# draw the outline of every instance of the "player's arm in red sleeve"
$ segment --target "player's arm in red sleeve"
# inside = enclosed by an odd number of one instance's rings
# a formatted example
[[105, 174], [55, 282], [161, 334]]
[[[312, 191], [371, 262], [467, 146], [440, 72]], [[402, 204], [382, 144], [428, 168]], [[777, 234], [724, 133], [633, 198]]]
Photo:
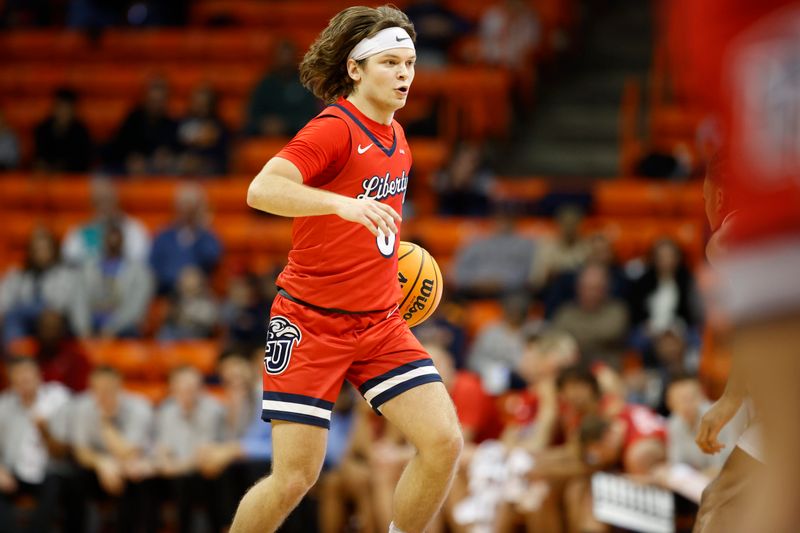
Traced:
[[400, 221], [400, 215], [386, 204], [369, 199], [350, 198], [304, 184], [312, 181], [322, 170], [335, 161], [341, 150], [342, 136], [335, 136], [339, 120], [325, 118], [312, 121], [279, 153], [295, 161], [279, 156], [271, 158], [251, 183], [247, 195], [247, 203], [250, 207], [281, 216], [294, 217], [329, 215], [333, 214], [350, 221], [363, 225], [375, 235], [381, 231], [386, 235], [397, 232], [396, 220]]

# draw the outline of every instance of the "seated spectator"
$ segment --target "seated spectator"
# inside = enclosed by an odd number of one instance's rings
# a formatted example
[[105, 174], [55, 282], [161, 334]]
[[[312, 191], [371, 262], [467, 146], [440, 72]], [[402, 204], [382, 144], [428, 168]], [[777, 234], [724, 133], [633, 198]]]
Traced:
[[189, 265], [181, 272], [176, 292], [172, 295], [166, 320], [158, 334], [160, 340], [177, 340], [209, 338], [213, 335], [218, 316], [218, 306], [203, 274], [198, 268]]
[[77, 101], [77, 95], [72, 89], [62, 88], [55, 92], [53, 108], [50, 115], [37, 125], [34, 133], [35, 141], [35, 167], [39, 170], [50, 172], [87, 172], [91, 163], [92, 153], [92, 143], [88, 129], [82, 120], [77, 117], [76, 107]]
[[94, 334], [105, 338], [123, 336], [138, 336], [154, 291], [154, 283], [148, 266], [143, 262], [123, 257], [124, 240], [121, 228], [117, 223], [110, 223], [106, 229], [104, 236], [104, 252], [101, 258], [87, 262], [83, 270], [84, 282], [87, 292], [92, 315], [92, 329]]
[[480, 28], [481, 48], [483, 60], [489, 64], [502, 66], [517, 72], [531, 68], [533, 55], [541, 39], [541, 32], [540, 23], [537, 15], [524, 0], [502, 0], [483, 12], [480, 22]]
[[227, 127], [219, 116], [218, 107], [218, 98], [216, 92], [209, 86], [204, 85], [194, 89], [190, 99], [190, 106], [187, 114], [179, 123], [177, 133], [179, 147], [181, 151], [178, 164], [178, 170], [181, 174], [196, 175], [218, 175], [225, 174], [227, 167], [230, 136]]
[[169, 90], [165, 80], [156, 77], [148, 83], [143, 100], [126, 117], [108, 148], [107, 160], [110, 170], [134, 175], [149, 174], [171, 174], [174, 170], [174, 160], [177, 147], [177, 124], [168, 111]]
[[[153, 420], [152, 408], [145, 399], [123, 392], [121, 375], [111, 367], [98, 367], [91, 374], [89, 390], [77, 399], [73, 409], [73, 432], [72, 439], [74, 456], [79, 466], [83, 469], [80, 477], [82, 493], [93, 499], [113, 500], [116, 505], [116, 524], [114, 532], [157, 531], [153, 509], [154, 499], [150, 481], [154, 473], [153, 466], [147, 457]], [[85, 523], [78, 531], [85, 531]]]
[[124, 256], [129, 259], [142, 261], [147, 259], [150, 248], [150, 238], [146, 227], [138, 220], [125, 214], [119, 207], [116, 189], [112, 181], [101, 179], [92, 181], [92, 201], [94, 212], [92, 220], [68, 230], [62, 244], [62, 253], [64, 260], [71, 264], [80, 265], [92, 258], [100, 258], [104, 244], [104, 233], [108, 224], [115, 222], [120, 225], [123, 233], [123, 248]]
[[154, 241], [150, 257], [150, 263], [155, 273], [158, 291], [162, 296], [175, 290], [179, 275], [187, 267], [191, 266], [199, 269], [207, 276], [213, 273], [220, 259], [222, 248], [218, 239], [208, 226], [209, 216], [204, 192], [198, 185], [188, 184], [177, 190], [175, 201], [175, 218], [172, 224], [157, 235]]
[[299, 81], [297, 52], [293, 44], [288, 41], [281, 41], [276, 48], [271, 70], [258, 82], [250, 96], [247, 107], [244, 134], [252, 136], [294, 136], [321, 108], [314, 97]]
[[486, 237], [476, 239], [457, 251], [454, 268], [456, 289], [464, 295], [482, 297], [499, 295], [506, 292], [514, 292], [524, 289], [527, 283], [529, 267], [534, 257], [534, 242], [519, 234], [515, 227], [515, 220], [509, 213], [497, 213], [494, 232]]
[[45, 380], [64, 384], [72, 390], [78, 392], [82, 391], [86, 388], [91, 369], [91, 365], [79, 341], [71, 332], [64, 315], [52, 310], [45, 310], [39, 315], [36, 325], [35, 339], [36, 349], [35, 356]]
[[584, 362], [600, 361], [616, 369], [620, 368], [628, 327], [628, 312], [623, 303], [609, 296], [609, 276], [605, 266], [593, 263], [585, 266], [578, 277], [576, 285], [576, 300], [563, 305], [556, 313], [551, 325], [556, 329], [570, 333], [578, 343]]
[[589, 253], [589, 247], [585, 239], [580, 236], [580, 227], [584, 213], [576, 206], [568, 205], [560, 208], [556, 214], [556, 219], [558, 230], [556, 237], [543, 240], [536, 253], [530, 273], [532, 286], [539, 291], [554, 278], [561, 273], [579, 269], [586, 260]]
[[[68, 410], [70, 395], [65, 386], [55, 383], [44, 383], [35, 360], [27, 357], [11, 358], [8, 362], [10, 386], [0, 397], [0, 531], [8, 532], [15, 531], [35, 533], [53, 530], [62, 484], [54, 460], [66, 454]], [[16, 522], [14, 504], [20, 496], [32, 497], [36, 505], [30, 512], [30, 520], [24, 529]], [[70, 509], [66, 510], [64, 527], [73, 525]]]
[[3, 317], [3, 340], [5, 345], [18, 338], [32, 335], [34, 331], [37, 318], [47, 308], [63, 313], [68, 317], [72, 330], [82, 337], [89, 333], [89, 311], [79, 274], [60, 261], [58, 244], [54, 235], [46, 229], [36, 228], [30, 238], [25, 266], [21, 269], [13, 268], [5, 275], [0, 286], [0, 313]]
[[253, 274], [248, 274], [231, 279], [228, 285], [228, 297], [221, 307], [220, 318], [225, 327], [227, 340], [231, 342], [249, 345], [262, 344], [266, 337], [265, 317], [269, 315], [269, 303], [262, 300], [259, 290], [259, 281], [257, 276]]
[[15, 169], [19, 167], [21, 155], [18, 137], [15, 132], [11, 129], [5, 118], [4, 112], [0, 109], [0, 171], [11, 170]]
[[178, 515], [178, 530], [183, 533], [193, 532], [192, 524], [194, 504], [200, 504], [200, 508], [207, 513], [213, 531], [220, 531], [224, 525], [225, 520], [214, 482], [200, 476], [196, 452], [199, 447], [220, 440], [224, 423], [223, 407], [212, 397], [203, 391], [203, 376], [197, 369], [185, 366], [174, 370], [170, 377], [170, 395], [161, 405], [156, 415], [155, 462], [156, 471], [168, 482], [170, 495], [177, 505]]
[[[251, 374], [248, 387], [251, 392], [252, 409], [250, 418], [243, 432], [239, 435], [228, 433], [222, 442], [206, 444], [197, 448], [197, 463], [204, 478], [217, 480], [220, 497], [226, 509], [227, 523], [231, 521], [239, 501], [246, 491], [270, 470], [272, 451], [272, 426], [261, 419], [263, 396], [262, 380], [264, 353], [263, 347], [253, 352], [249, 363], [254, 370]], [[304, 500], [292, 513], [282, 527], [288, 530], [307, 531], [312, 530], [315, 520], [313, 514], [309, 512], [308, 501]], [[331, 431], [336, 423], [337, 413], [333, 413], [331, 420]], [[225, 361], [242, 357], [237, 354], [226, 357]], [[335, 442], [341, 444], [340, 439], [331, 438], [328, 443]]]
[[641, 277], [634, 281], [630, 297], [630, 309], [632, 325], [635, 329], [632, 344], [643, 352], [650, 347], [653, 338], [680, 318], [689, 329], [690, 334], [697, 336], [696, 329], [701, 319], [700, 299], [693, 276], [685, 261], [683, 254], [677, 243], [670, 239], [663, 239], [655, 243], [651, 252], [650, 264]]
[[453, 356], [457, 370], [463, 370], [466, 366], [466, 360], [468, 343], [467, 334], [464, 325], [465, 308], [463, 303], [451, 299], [442, 302], [432, 316], [412, 330], [415, 336], [424, 344], [435, 344], [442, 347]]
[[486, 167], [481, 147], [475, 143], [463, 143], [456, 147], [452, 156], [446, 167], [437, 174], [434, 184], [438, 197], [439, 214], [454, 216], [487, 216], [490, 212], [490, 190], [494, 177], [492, 171]]
[[526, 334], [536, 330], [539, 324], [532, 322], [526, 323], [528, 312], [528, 298], [522, 295], [511, 295], [503, 300], [503, 316], [499, 321], [486, 325], [477, 335], [467, 361], [468, 368], [480, 375], [483, 387], [489, 394], [496, 395], [501, 394], [510, 388], [524, 386], [524, 382], [514, 373], [523, 354]]
[[544, 301], [546, 318], [551, 318], [563, 304], [575, 298], [575, 288], [577, 275], [585, 263], [595, 263], [604, 265], [608, 269], [610, 295], [614, 298], [625, 301], [628, 296], [630, 283], [623, 268], [616, 259], [611, 243], [607, 236], [601, 233], [597, 233], [587, 238], [588, 250], [586, 261], [576, 269], [569, 269], [555, 275], [550, 282], [542, 290], [542, 296]]
[[414, 26], [416, 33], [415, 43], [417, 55], [417, 64], [426, 67], [444, 67], [448, 62], [448, 55], [451, 48], [459, 39], [467, 35], [472, 29], [472, 24], [445, 6], [441, 0], [415, 0], [405, 7], [404, 11]]
[[[222, 431], [222, 439], [227, 441], [241, 438], [252, 420], [256, 410], [261, 411], [259, 402], [262, 397], [261, 391], [254, 388], [253, 383], [260, 379], [263, 362], [263, 355], [259, 355], [261, 359], [259, 366], [255, 367], [248, 358], [247, 351], [234, 347], [223, 352], [217, 362], [217, 372], [223, 392], [221, 400], [225, 415]], [[258, 353], [263, 354], [263, 348], [259, 347]]]

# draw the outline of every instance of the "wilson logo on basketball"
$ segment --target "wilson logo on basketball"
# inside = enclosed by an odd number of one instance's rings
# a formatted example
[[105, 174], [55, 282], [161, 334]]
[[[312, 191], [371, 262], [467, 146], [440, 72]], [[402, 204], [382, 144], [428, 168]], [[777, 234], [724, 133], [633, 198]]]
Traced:
[[291, 354], [294, 346], [299, 344], [302, 339], [300, 328], [282, 316], [275, 316], [269, 321], [268, 331], [268, 335], [264, 360], [265, 369], [268, 374], [275, 375], [283, 373], [287, 368], [291, 358]]
[[401, 241], [398, 248], [398, 280], [401, 287], [402, 296], [399, 302], [399, 313], [410, 327], [418, 325], [431, 316], [436, 309], [441, 298], [443, 285], [441, 272], [434, 258], [424, 248], [412, 243]]

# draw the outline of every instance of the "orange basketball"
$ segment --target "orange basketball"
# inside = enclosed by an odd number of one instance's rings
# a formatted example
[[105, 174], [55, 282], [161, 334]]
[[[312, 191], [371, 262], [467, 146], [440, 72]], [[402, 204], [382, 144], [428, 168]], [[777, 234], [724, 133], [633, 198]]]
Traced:
[[399, 302], [399, 312], [411, 328], [418, 325], [431, 316], [439, 304], [442, 295], [443, 285], [443, 278], [438, 265], [432, 256], [423, 248], [410, 242], [400, 241], [398, 251], [398, 279], [401, 286], [402, 296]]

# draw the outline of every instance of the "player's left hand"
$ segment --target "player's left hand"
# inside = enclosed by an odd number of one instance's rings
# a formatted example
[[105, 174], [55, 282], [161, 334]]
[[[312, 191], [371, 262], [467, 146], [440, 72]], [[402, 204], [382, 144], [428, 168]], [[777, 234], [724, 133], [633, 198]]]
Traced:
[[696, 443], [703, 452], [707, 454], [715, 454], [720, 452], [725, 447], [718, 439], [719, 433], [730, 420], [734, 417], [741, 405], [741, 400], [737, 400], [724, 394], [702, 417], [696, 437]]

